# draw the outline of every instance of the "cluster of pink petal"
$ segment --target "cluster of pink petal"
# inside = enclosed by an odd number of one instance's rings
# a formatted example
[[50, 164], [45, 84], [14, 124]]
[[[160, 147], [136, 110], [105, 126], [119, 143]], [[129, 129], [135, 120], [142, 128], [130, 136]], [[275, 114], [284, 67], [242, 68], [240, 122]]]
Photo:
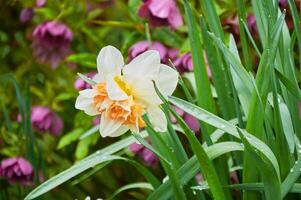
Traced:
[[8, 158], [1, 161], [0, 166], [0, 176], [7, 179], [10, 183], [19, 183], [23, 185], [31, 185], [33, 181], [34, 175], [33, 167], [32, 166], [28, 161], [21, 157], [11, 157], [13, 158]]

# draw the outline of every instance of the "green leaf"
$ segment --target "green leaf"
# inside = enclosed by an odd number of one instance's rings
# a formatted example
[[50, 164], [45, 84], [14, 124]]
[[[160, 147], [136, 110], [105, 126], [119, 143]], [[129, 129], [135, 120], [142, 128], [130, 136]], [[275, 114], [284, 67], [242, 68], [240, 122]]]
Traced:
[[138, 182], [140, 183], [134, 183], [128, 184], [126, 185], [121, 187], [112, 194], [108, 199], [109, 200], [114, 199], [114, 197], [118, 195], [118, 194], [127, 190], [134, 189], [146, 189], [151, 190], [155, 189], [151, 186], [151, 184], [143, 182]]
[[[235, 142], [223, 142], [215, 144], [205, 148], [205, 150], [210, 159], [212, 160], [222, 155], [235, 151], [243, 151], [244, 149], [243, 145], [239, 143]], [[178, 171], [177, 169], [177, 176], [179, 177], [182, 184], [185, 184], [190, 180], [195, 177], [197, 173], [200, 169], [198, 161], [196, 157], [197, 156], [194, 156], [188, 160]], [[167, 180], [151, 194], [148, 198], [148, 200], [166, 199], [170, 198], [173, 193], [172, 193], [170, 180]]]
[[[279, 94], [276, 101], [278, 104], [280, 117], [283, 130], [287, 143], [289, 147], [290, 153], [293, 154], [295, 149], [295, 134], [290, 113], [287, 106], [284, 102], [280, 95]], [[269, 95], [268, 98], [269, 103], [274, 107], [273, 99], [272, 95]]]
[[245, 147], [245, 154], [247, 154], [252, 160], [255, 166], [257, 167], [261, 174], [261, 177], [264, 183], [264, 191], [266, 199], [281, 199], [280, 181], [280, 177], [278, 176], [277, 171], [273, 167], [271, 162], [264, 156], [262, 156], [262, 152], [260, 152], [252, 146], [249, 142], [250, 140], [246, 134], [242, 132], [238, 127], [237, 130]]
[[191, 147], [198, 160], [202, 172], [204, 176], [207, 181], [211, 191], [214, 198], [215, 199], [226, 199], [226, 198], [216, 171], [213, 165], [208, 156], [196, 137], [194, 132], [190, 130], [188, 126], [184, 121], [176, 112], [171, 109], [170, 110], [176, 118], [177, 121], [180, 125], [189, 141]]
[[[195, 80], [197, 91], [196, 95], [197, 97], [197, 101], [198, 105], [214, 113], [216, 112], [212, 95], [209, 78], [208, 77], [202, 49], [199, 32], [196, 21], [193, 14], [191, 7], [187, 1], [184, 1], [184, 5], [189, 37], [193, 63], [194, 69]], [[211, 126], [205, 125], [201, 125], [203, 134], [209, 134], [214, 131]]]
[[96, 85], [97, 83], [93, 80], [90, 78], [89, 78], [86, 76], [80, 73], [77, 73], [80, 78], [92, 86]]
[[298, 101], [301, 99], [300, 92], [300, 90], [296, 87], [294, 83], [286, 77], [279, 71], [276, 68], [275, 71], [277, 77], [288, 90]]
[[[153, 128], [146, 114], [145, 116], [144, 114], [143, 119], [147, 126], [146, 125], [146, 130], [151, 139], [153, 145], [155, 150], [165, 159], [160, 158], [163, 167], [165, 171], [172, 183], [172, 188], [174, 195], [175, 199], [180, 200], [184, 200], [186, 199], [186, 195], [184, 192], [183, 187], [179, 180], [179, 178], [176, 174], [176, 168], [178, 161], [174, 155], [171, 148], [169, 148], [162, 138], [161, 139], [160, 133], [156, 132]], [[166, 159], [167, 163], [165, 161]]]
[[89, 147], [96, 144], [100, 135], [101, 134], [93, 134], [95, 135], [90, 135], [90, 136], [85, 138], [85, 139], [80, 140], [77, 145], [75, 152], [75, 156], [77, 160], [79, 160], [83, 158], [88, 155], [89, 151]]
[[[253, 191], [259, 191], [259, 192], [264, 190], [264, 184], [260, 182], [261, 183], [248, 183], [236, 184], [224, 186], [225, 189], [244, 190]], [[297, 183], [293, 185], [289, 191], [291, 193], [301, 193], [301, 184]], [[194, 190], [205, 190], [209, 189], [208, 185], [203, 185], [201, 186], [195, 186], [191, 188]]]
[[95, 54], [85, 53], [80, 53], [76, 54], [73, 54], [67, 57], [66, 60], [70, 62], [75, 62], [73, 63], [79, 64], [85, 67], [92, 68], [96, 69], [96, 58]]
[[202, 10], [204, 14], [204, 16], [208, 24], [210, 29], [213, 33], [224, 41], [224, 34], [219, 17], [214, 6], [214, 2], [211, 0], [202, 0], [200, 1]]
[[[88, 169], [95, 166], [95, 165], [119, 158], [120, 160], [120, 157], [116, 156], [111, 156], [111, 154], [113, 154], [127, 147], [131, 144], [135, 142], [137, 140], [132, 136], [131, 136], [124, 139], [114, 143], [94, 153], [82, 160], [78, 162], [66, 170], [58, 174], [37, 187], [30, 193], [24, 198], [27, 199], [33, 199], [47, 192], [72, 178]], [[140, 132], [141, 136], [144, 137], [146, 136], [146, 132]]]
[[[184, 110], [186, 112], [200, 120], [209, 124], [228, 133], [233, 136], [237, 138], [240, 138], [238, 133], [237, 131], [237, 127], [229, 122], [224, 120], [213, 114], [201, 108], [183, 100], [175, 97], [170, 96], [172, 97], [169, 97], [169, 101], [173, 104]], [[268, 146], [260, 140], [252, 135], [246, 132], [248, 138], [251, 145], [259, 151], [271, 162], [273, 167], [279, 176], [279, 166], [276, 157]]]
[[139, 17], [138, 18], [137, 13], [140, 3], [142, 2], [139, 0], [129, 0], [128, 3], [129, 12], [131, 17], [134, 21], [141, 21]]
[[229, 86], [229, 85], [225, 76], [224, 67], [225, 67], [222, 61], [222, 57], [213, 41], [211, 39], [204, 21], [203, 17], [200, 17], [200, 21], [202, 37], [204, 48], [206, 52], [206, 55], [211, 72], [211, 78], [212, 80], [218, 96], [217, 100], [222, 113], [222, 116], [226, 119], [230, 119], [234, 117], [235, 110], [233, 109], [232, 104], [233, 100]]
[[60, 149], [70, 144], [75, 141], [79, 138], [83, 131], [80, 127], [79, 129], [75, 129], [70, 132], [63, 135], [63, 136], [60, 140], [57, 146], [57, 149]]
[[97, 133], [97, 132], [99, 129], [99, 125], [97, 125], [89, 129], [81, 135], [79, 139], [81, 140], [93, 134]]
[[[301, 174], [301, 158], [300, 160], [301, 152], [301, 147], [299, 143], [297, 150], [298, 152], [298, 159], [295, 163], [293, 167], [291, 168], [289, 173], [281, 185], [281, 197], [284, 198], [290, 191], [294, 190], [295, 182], [297, 181]], [[300, 188], [298, 193], [301, 193], [301, 187], [298, 187]], [[299, 185], [301, 186], [301, 184]]]

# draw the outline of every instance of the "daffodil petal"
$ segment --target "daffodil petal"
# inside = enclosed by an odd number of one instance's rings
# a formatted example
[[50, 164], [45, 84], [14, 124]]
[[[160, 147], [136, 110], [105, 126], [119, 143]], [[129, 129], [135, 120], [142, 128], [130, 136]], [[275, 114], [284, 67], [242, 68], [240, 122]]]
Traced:
[[106, 113], [103, 113], [101, 116], [101, 120], [100, 124], [99, 131], [102, 137], [110, 137], [115, 134], [116, 131], [120, 131], [119, 130], [124, 122], [117, 120], [112, 120], [107, 117]]
[[159, 72], [160, 58], [158, 51], [153, 50], [149, 50], [139, 55], [123, 68], [123, 74], [126, 76], [132, 76], [138, 78], [142, 78], [152, 80], [158, 73]]
[[107, 79], [107, 83], [106, 88], [108, 95], [111, 100], [124, 100], [128, 98], [127, 94], [122, 90], [114, 80], [113, 77], [111, 77]]
[[157, 106], [152, 106], [148, 108], [147, 113], [150, 121], [156, 131], [161, 132], [165, 132], [167, 129], [167, 120], [165, 115], [163, 111]]
[[117, 137], [125, 133], [129, 130], [129, 127], [125, 125], [121, 125], [114, 133], [109, 136], [112, 137]]
[[93, 103], [93, 98], [88, 98], [82, 95], [79, 95], [77, 99], [76, 100], [75, 107], [80, 110], [83, 110], [87, 115], [94, 116], [98, 114], [100, 114], [94, 106]]
[[123, 57], [120, 51], [114, 47], [112, 46], [107, 46], [103, 48], [102, 48], [97, 58], [97, 68], [99, 73], [104, 75], [105, 78], [108, 75], [120, 75], [121, 72], [121, 68], [124, 66], [124, 62]]
[[145, 80], [140, 77], [140, 78], [133, 79], [131, 76], [128, 80], [126, 76], [125, 79], [131, 86], [132, 84], [133, 95], [137, 101], [143, 104], [150, 105], [158, 105], [163, 103], [156, 93], [153, 82], [150, 80]]
[[99, 73], [97, 73], [93, 78], [92, 80], [96, 82], [97, 83], [104, 83], [105, 82], [105, 78], [103, 74]]
[[87, 98], [81, 95], [79, 95], [76, 100], [75, 105], [76, 108], [82, 110], [86, 109], [84, 108], [93, 103], [93, 100], [91, 98]]
[[86, 98], [92, 98], [98, 94], [93, 90], [95, 89], [86, 89], [84, 90], [79, 91], [80, 96], [82, 96]]
[[178, 81], [178, 72], [175, 71], [175, 70], [168, 66], [163, 64], [160, 64], [159, 73], [157, 77], [155, 78], [155, 82], [160, 92], [165, 96], [171, 95], [174, 91], [176, 88]]
[[101, 113], [96, 110], [93, 104], [91, 104], [85, 108], [84, 111], [87, 115], [93, 116], [101, 114]]

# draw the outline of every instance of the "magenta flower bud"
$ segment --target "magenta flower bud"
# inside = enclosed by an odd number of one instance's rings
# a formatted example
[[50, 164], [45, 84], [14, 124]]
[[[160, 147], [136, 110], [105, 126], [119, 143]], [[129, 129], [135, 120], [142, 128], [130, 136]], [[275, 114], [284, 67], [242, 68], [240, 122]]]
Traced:
[[[146, 41], [140, 41], [131, 46], [129, 49], [128, 56], [129, 54], [129, 61], [130, 61], [135, 58], [135, 57], [148, 50], [149, 50], [148, 42]], [[162, 62], [165, 62], [167, 58], [167, 49], [164, 45], [159, 42], [154, 41], [153, 40], [151, 49], [153, 50], [157, 50], [159, 52], [160, 56]]]
[[28, 161], [21, 157], [15, 157], [11, 158], [8, 158], [1, 161], [0, 166], [0, 176], [6, 178], [9, 182], [13, 184], [15, 183], [19, 183], [23, 185], [31, 185], [33, 181], [34, 175], [33, 167], [32, 166]]
[[182, 18], [180, 12], [177, 7], [176, 2], [175, 0], [144, 0], [138, 11], [138, 15], [142, 18], [148, 19], [151, 27], [169, 26], [174, 29], [182, 25], [183, 23]]
[[[91, 85], [86, 82], [80, 78], [79, 78], [77, 79], [76, 79], [74, 83], [74, 87], [78, 90], [81, 90], [88, 89], [92, 88]], [[85, 75], [89, 78], [93, 78], [96, 74], [96, 72], [91, 72]]]
[[222, 23], [223, 27], [226, 27], [227, 31], [231, 33], [235, 36], [238, 36], [240, 34], [239, 31], [239, 25], [238, 16], [236, 15], [231, 15], [224, 19]]
[[[179, 116], [183, 117], [185, 113], [184, 111], [176, 106], [173, 106], [174, 110], [176, 111]], [[177, 122], [176, 118], [172, 115], [171, 116], [171, 121], [172, 123], [176, 123]]]
[[143, 148], [140, 153], [140, 157], [143, 159], [144, 163], [148, 166], [154, 166], [158, 163], [159, 159], [158, 158], [153, 152], [146, 148]]
[[30, 22], [32, 19], [34, 15], [34, 11], [33, 8], [23, 8], [25, 9], [21, 9], [23, 10], [21, 11], [19, 19], [21, 23], [25, 24]]
[[250, 32], [253, 36], [256, 36], [258, 32], [258, 29], [257, 28], [255, 16], [253, 14], [249, 14], [247, 17], [247, 22], [248, 28]]
[[[174, 61], [174, 66], [175, 64], [176, 68], [180, 74], [182, 74], [186, 72], [190, 72], [193, 71], [193, 62], [191, 53], [185, 53], [185, 54], [178, 58]], [[207, 74], [210, 79], [211, 77], [211, 70], [210, 70], [206, 54], [203, 51], [204, 59], [205, 61]]]
[[130, 145], [129, 148], [130, 151], [135, 154], [139, 153], [144, 147], [142, 144], [134, 143]]
[[187, 113], [186, 112], [183, 118], [186, 123], [193, 132], [198, 133], [200, 129], [200, 127], [199, 123], [197, 119], [191, 115]]
[[[142, 145], [143, 144], [134, 143], [129, 146], [129, 150], [133, 153], [139, 155], [140, 158], [144, 161], [145, 165], [150, 166], [155, 166], [158, 162], [159, 160], [157, 156], [151, 151]], [[150, 143], [149, 139], [148, 142], [149, 143]]]
[[193, 63], [191, 53], [185, 53], [184, 55], [178, 58], [174, 61], [174, 63], [176, 67], [176, 68], [180, 74], [184, 73], [185, 72], [189, 72], [193, 71]]
[[56, 114], [49, 109], [49, 108], [41, 106], [34, 106], [33, 108], [32, 106], [31, 117], [31, 122], [34, 129], [40, 132], [48, 132], [53, 135], [56, 136], [60, 135], [63, 129], [63, 122], [61, 118]]
[[171, 49], [168, 49], [167, 54], [168, 60], [169, 58], [172, 62], [175, 61], [179, 53], [179, 50], [174, 48], [169, 48]]
[[45, 64], [49, 64], [52, 68], [56, 68], [61, 61], [68, 55], [71, 54], [70, 47], [71, 42], [73, 37], [71, 30], [64, 24], [54, 21], [49, 21], [41, 24], [36, 27], [33, 32], [33, 41], [32, 46], [34, 55], [40, 63]]
[[47, 1], [48, 0], [36, 0], [36, 7], [44, 7], [46, 5]]
[[279, 1], [279, 6], [281, 9], [285, 9], [287, 7], [288, 3], [288, 1], [286, 0], [279, 0], [278, 3]]

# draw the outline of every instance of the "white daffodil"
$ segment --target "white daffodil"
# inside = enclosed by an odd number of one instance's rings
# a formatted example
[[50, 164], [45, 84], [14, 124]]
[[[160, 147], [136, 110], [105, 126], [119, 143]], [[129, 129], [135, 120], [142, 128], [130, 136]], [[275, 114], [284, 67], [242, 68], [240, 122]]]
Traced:
[[147, 113], [152, 124], [157, 131], [164, 132], [167, 126], [167, 122], [164, 114], [160, 107], [161, 101], [156, 92], [152, 81], [154, 81], [160, 91], [164, 96], [171, 95], [177, 86], [178, 77], [178, 73], [170, 67], [160, 63], [160, 57], [158, 52], [154, 50], [146, 51], [135, 58], [129, 64], [125, 65], [122, 55], [119, 50], [112, 46], [107, 46], [102, 48], [97, 58], [97, 65], [98, 73], [93, 79], [97, 84], [91, 89], [80, 91], [75, 106], [78, 109], [82, 110], [89, 115], [101, 115], [100, 130], [100, 134], [104, 137], [115, 137], [124, 133], [130, 129], [135, 132], [139, 132], [139, 129], [145, 127], [145, 123], [142, 118], [143, 113]]

